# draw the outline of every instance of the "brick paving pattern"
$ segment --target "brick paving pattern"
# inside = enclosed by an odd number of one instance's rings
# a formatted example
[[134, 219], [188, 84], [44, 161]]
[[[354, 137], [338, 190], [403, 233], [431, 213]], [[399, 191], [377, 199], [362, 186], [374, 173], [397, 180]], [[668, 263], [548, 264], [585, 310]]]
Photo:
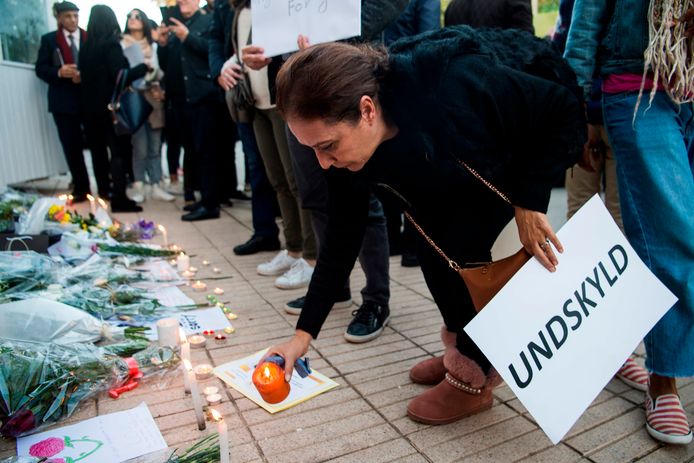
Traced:
[[[635, 461], [652, 462], [694, 462], [694, 445], [666, 447], [649, 438], [644, 427], [643, 395], [613, 378], [559, 446], [553, 446], [505, 384], [495, 390], [495, 404], [491, 410], [449, 425], [434, 427], [411, 422], [406, 416], [406, 403], [425, 388], [411, 383], [407, 372], [416, 362], [443, 352], [438, 333], [442, 322], [418, 268], [403, 268], [395, 256], [391, 261], [391, 321], [383, 335], [368, 344], [347, 344], [342, 335], [358, 303], [364, 276], [358, 267], [352, 274], [351, 288], [355, 303], [351, 308], [334, 310], [308, 353], [313, 367], [337, 381], [340, 387], [273, 416], [216, 378], [201, 383], [202, 387], [213, 385], [222, 389], [223, 403], [215, 407], [226, 415], [231, 437], [232, 462], [446, 462], [569, 462], [580, 461], [602, 463]], [[241, 257], [234, 255], [231, 248], [249, 238], [251, 231], [250, 203], [236, 201], [233, 208], [223, 209], [221, 219], [187, 224], [179, 220], [181, 204], [165, 204], [149, 200], [142, 216], [166, 225], [170, 242], [180, 245], [192, 256], [190, 264], [200, 268], [198, 279], [208, 282], [208, 287], [221, 287], [238, 319], [226, 345], [209, 344], [207, 350], [193, 350], [193, 364], [204, 362], [216, 365], [251, 354], [291, 336], [297, 317], [284, 313], [283, 304], [303, 294], [304, 290], [281, 290], [274, 287], [273, 278], [256, 275], [255, 267], [272, 256], [271, 252]], [[170, 449], [186, 447], [214, 428], [198, 432], [190, 398], [184, 394], [180, 378], [173, 378], [162, 391], [146, 383], [115, 401], [104, 395], [87, 403], [65, 423], [126, 409], [146, 401]], [[680, 392], [690, 419], [694, 423], [694, 380], [680, 381]], [[14, 440], [1, 440], [0, 458], [15, 454]], [[137, 460], [142, 463], [164, 462], [172, 450]], [[205, 294], [182, 287], [197, 302], [204, 302]], [[136, 216], [124, 214], [119, 218], [132, 222]], [[222, 269], [220, 274], [212, 274], [213, 265]], [[212, 262], [208, 268], [201, 265], [204, 258]]]

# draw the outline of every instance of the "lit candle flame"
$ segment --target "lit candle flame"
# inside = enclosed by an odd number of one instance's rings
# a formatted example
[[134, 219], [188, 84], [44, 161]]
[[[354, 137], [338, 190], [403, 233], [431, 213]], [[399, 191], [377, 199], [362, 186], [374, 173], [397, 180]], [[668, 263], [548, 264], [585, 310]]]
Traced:
[[269, 379], [271, 378], [271, 374], [268, 366], [265, 366], [263, 371], [265, 378]]
[[182, 362], [184, 366], [184, 368], [188, 371], [192, 370], [192, 366], [191, 362], [187, 359], [183, 359]]
[[61, 200], [66, 201], [68, 199], [68, 195], [64, 194], [60, 195], [59, 194], [58, 199]]
[[162, 225], [160, 223], [157, 227], [159, 231], [163, 232], [162, 233], [166, 232], [166, 228]]
[[95, 199], [91, 194], [87, 194], [87, 199], [91, 202], [95, 201]]
[[97, 198], [97, 201], [102, 208], [104, 209], [108, 209], [108, 206], [106, 202], [101, 198]]
[[210, 412], [212, 417], [215, 422], [218, 422], [223, 420], [223, 417], [217, 410], [210, 408]]
[[180, 256], [185, 256], [185, 253], [184, 252], [180, 252]]

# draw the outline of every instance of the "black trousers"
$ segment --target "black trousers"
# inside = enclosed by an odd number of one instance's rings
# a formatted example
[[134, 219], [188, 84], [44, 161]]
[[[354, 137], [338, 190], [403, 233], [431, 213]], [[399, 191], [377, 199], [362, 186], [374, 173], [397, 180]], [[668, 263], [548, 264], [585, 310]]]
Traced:
[[[104, 112], [98, 113], [85, 114], [84, 123], [88, 143], [91, 153], [100, 196], [107, 197], [110, 190], [112, 201], [122, 201], [126, 199], [126, 178], [127, 162], [126, 158], [131, 152], [131, 140], [129, 135], [119, 136], [115, 134], [109, 111], [105, 110]], [[109, 180], [108, 176], [109, 169], [112, 183], [112, 191], [109, 187]], [[109, 168], [109, 151], [110, 152], [110, 170]]]
[[[424, 230], [444, 252], [462, 266], [466, 263], [491, 261], [491, 249], [496, 239], [506, 225], [513, 217], [513, 208], [505, 203], [493, 193], [480, 184], [472, 186], [471, 191], [466, 192], [467, 201], [452, 206], [444, 217], [435, 217], [439, 227], [427, 229], [425, 223], [418, 222]], [[426, 283], [439, 309], [448, 331], [457, 333], [457, 347], [460, 352], [478, 363], [486, 374], [491, 366], [489, 361], [463, 329], [477, 313], [475, 309], [466, 286], [460, 275], [449, 267], [448, 262], [416, 231], [416, 251]]]
[[53, 117], [68, 166], [72, 177], [73, 189], [73, 194], [78, 195], [83, 195], [90, 192], [89, 178], [84, 159], [83, 150], [82, 127], [82, 118], [79, 114], [53, 113]]

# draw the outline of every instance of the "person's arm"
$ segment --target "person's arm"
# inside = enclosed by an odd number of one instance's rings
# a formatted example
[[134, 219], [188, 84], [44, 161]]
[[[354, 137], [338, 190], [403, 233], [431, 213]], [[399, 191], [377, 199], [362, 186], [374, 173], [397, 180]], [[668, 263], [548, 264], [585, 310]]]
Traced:
[[125, 85], [129, 85], [135, 80], [144, 77], [148, 70], [147, 64], [142, 63], [134, 67], [130, 68], [127, 58], [124, 56], [122, 48], [118, 42], [114, 42], [113, 44], [110, 44], [106, 50], [106, 54], [104, 58], [106, 62], [106, 68], [109, 73], [109, 78], [111, 82], [115, 82], [120, 71], [124, 69], [128, 69], [128, 73]]
[[361, 39], [368, 41], [373, 40], [392, 22], [396, 20], [408, 5], [408, 0], [362, 0], [362, 5], [361, 20], [362, 28]]
[[49, 84], [57, 84], [60, 80], [59, 73], [60, 67], [54, 65], [52, 61], [55, 50], [50, 46], [47, 35], [45, 35], [41, 38], [41, 42], [35, 67], [35, 72], [38, 77]]
[[583, 89], [585, 98], [590, 95], [594, 75], [596, 68], [597, 51], [608, 21], [609, 21], [606, 0], [576, 0], [571, 18], [571, 25], [568, 34], [564, 56], [576, 74], [578, 83]]
[[416, 28], [415, 33], [417, 34], [433, 30], [438, 30], [441, 26], [441, 4], [440, 0], [424, 0], [422, 1], [418, 1], [416, 19]]
[[[227, 58], [224, 53], [225, 45], [224, 14], [228, 14], [230, 8], [224, 5], [218, 0], [213, 11], [213, 13], [208, 40], [208, 58], [211, 78], [217, 79]], [[221, 1], [226, 3], [226, 0]]]
[[[200, 33], [196, 32], [192, 32], [187, 28], [185, 24], [172, 17], [172, 22], [176, 23], [176, 28], [174, 32], [181, 42], [183, 47], [192, 51], [196, 54], [202, 57], [208, 58], [208, 43], [209, 25], [205, 25], [205, 30]], [[197, 19], [199, 21], [208, 20], [204, 16]], [[186, 31], [182, 35], [178, 32], [182, 30]]]
[[509, 0], [507, 4], [507, 13], [508, 23], [505, 25], [510, 28], [514, 28], [524, 30], [534, 34], [534, 29], [532, 13], [532, 6], [530, 0]]
[[368, 218], [369, 196], [368, 186], [360, 175], [351, 173], [344, 170], [330, 169], [326, 174], [328, 183], [329, 197], [329, 216], [325, 241], [321, 246], [317, 263], [312, 276], [302, 311], [296, 326], [295, 334], [287, 341], [270, 348], [266, 355], [279, 354], [285, 359], [285, 373], [287, 379], [291, 378], [294, 362], [307, 352], [311, 340], [316, 338], [332, 307], [335, 297], [343, 288], [353, 268], [360, 249]]

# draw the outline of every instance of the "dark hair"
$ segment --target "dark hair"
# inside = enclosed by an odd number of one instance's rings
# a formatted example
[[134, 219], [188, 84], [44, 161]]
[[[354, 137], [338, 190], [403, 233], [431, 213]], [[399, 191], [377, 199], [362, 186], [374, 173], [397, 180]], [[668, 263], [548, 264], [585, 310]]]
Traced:
[[152, 29], [149, 18], [147, 16], [143, 11], [137, 8], [135, 8], [129, 12], [126, 21], [126, 25], [124, 30], [124, 34], [129, 34], [131, 33], [128, 27], [128, 21], [132, 12], [136, 11], [140, 17], [140, 20], [143, 26], [143, 33], [149, 44], [153, 43], [152, 34]]
[[277, 108], [284, 117], [297, 117], [301, 119], [326, 119], [332, 122], [357, 122], [361, 116], [360, 105], [361, 97], [365, 95], [377, 101], [379, 90], [379, 83], [388, 71], [388, 55], [384, 48], [364, 44], [356, 45], [341, 43], [329, 43], [310, 47], [291, 56], [279, 71], [276, 79], [277, 99]]
[[96, 5], [91, 8], [89, 23], [88, 21], [87, 29], [88, 39], [84, 46], [90, 43], [95, 44], [115, 39], [116, 41], [120, 36], [120, 27], [116, 18], [115, 14], [111, 8], [105, 5]]

